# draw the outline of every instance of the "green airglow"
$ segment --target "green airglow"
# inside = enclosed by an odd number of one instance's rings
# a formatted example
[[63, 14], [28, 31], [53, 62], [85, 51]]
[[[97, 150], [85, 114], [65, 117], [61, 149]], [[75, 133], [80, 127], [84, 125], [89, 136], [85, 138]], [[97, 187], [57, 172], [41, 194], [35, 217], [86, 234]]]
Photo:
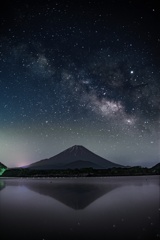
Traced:
[[5, 168], [0, 168], [0, 176], [8, 169]]

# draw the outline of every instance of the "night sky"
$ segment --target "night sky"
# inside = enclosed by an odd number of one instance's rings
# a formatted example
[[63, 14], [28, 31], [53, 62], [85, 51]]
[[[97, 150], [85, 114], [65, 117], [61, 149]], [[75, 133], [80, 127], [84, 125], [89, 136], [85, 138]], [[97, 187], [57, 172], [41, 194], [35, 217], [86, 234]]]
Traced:
[[157, 1], [81, 1], [27, 1], [6, 1], [0, 10], [0, 90], [0, 161], [9, 167], [22, 166], [42, 159], [51, 157], [73, 145], [82, 145], [97, 154], [109, 160], [120, 164], [134, 166], [140, 165], [150, 167], [159, 162], [160, 128], [159, 130], [160, 86], [160, 12]]

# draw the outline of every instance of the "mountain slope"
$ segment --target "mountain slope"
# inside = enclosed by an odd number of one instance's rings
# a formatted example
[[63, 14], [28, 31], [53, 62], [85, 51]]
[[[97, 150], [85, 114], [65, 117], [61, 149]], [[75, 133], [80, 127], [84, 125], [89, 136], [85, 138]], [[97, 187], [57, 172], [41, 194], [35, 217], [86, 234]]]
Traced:
[[160, 170], [160, 163], [159, 163], [155, 165], [150, 169], [153, 169]]
[[109, 161], [95, 154], [84, 147], [82, 146], [76, 145], [74, 146], [69, 148], [53, 157], [36, 162], [26, 167], [33, 169], [65, 169], [72, 168], [70, 169], [77, 168], [86, 168], [90, 167], [98, 169], [103, 169], [115, 167], [124, 167], [122, 166], [117, 164]]

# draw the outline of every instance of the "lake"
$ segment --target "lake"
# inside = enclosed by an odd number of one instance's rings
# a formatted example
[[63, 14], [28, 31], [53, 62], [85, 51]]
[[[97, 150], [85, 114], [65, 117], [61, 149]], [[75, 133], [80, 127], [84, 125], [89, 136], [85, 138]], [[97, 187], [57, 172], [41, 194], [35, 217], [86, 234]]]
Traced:
[[149, 240], [160, 239], [160, 176], [140, 176], [136, 177], [120, 177], [86, 178], [48, 178], [34, 179], [0, 178], [0, 217], [1, 237], [3, 234], [3, 240], [19, 239], [40, 240], [57, 239], [55, 240], [66, 239], [110, 239], [147, 239]]

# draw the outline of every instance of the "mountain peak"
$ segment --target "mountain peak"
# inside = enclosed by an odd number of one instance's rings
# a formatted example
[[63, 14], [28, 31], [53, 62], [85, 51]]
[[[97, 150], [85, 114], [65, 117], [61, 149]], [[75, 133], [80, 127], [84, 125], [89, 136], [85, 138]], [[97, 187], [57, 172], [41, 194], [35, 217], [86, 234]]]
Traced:
[[84, 146], [80, 145], [74, 145], [71, 147], [69, 147], [73, 149], [84, 148]]
[[84, 146], [80, 145], [75, 145], [71, 147], [66, 150], [75, 151], [76, 151], [84, 149], [86, 149]]
[[89, 152], [90, 152], [88, 149], [81, 145], [75, 145], [65, 150], [64, 152], [68, 152], [70, 154], [75, 155], [73, 156], [79, 155], [80, 156]]

